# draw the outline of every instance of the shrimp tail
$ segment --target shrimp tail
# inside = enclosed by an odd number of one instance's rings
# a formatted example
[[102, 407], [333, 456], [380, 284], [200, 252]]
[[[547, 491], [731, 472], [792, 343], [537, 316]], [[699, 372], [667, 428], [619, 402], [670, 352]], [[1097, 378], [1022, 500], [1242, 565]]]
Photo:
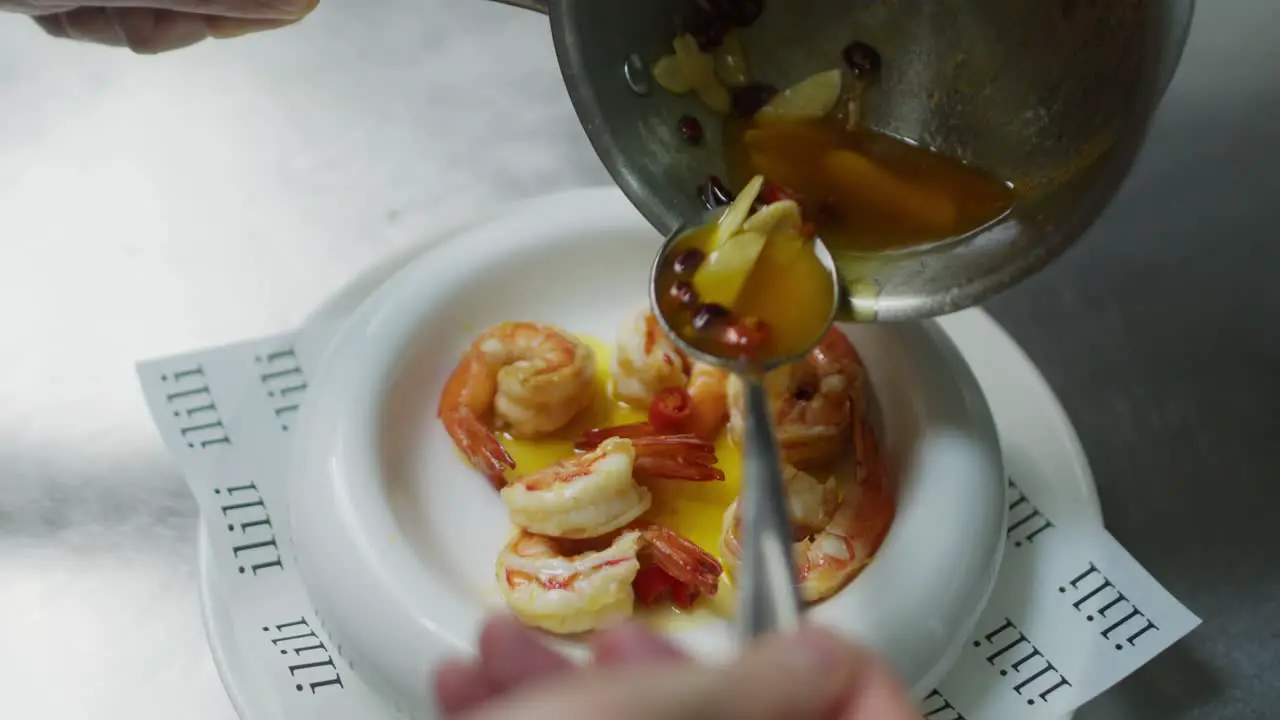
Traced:
[[471, 351], [459, 364], [450, 375], [441, 394], [437, 415], [457, 447], [477, 469], [485, 475], [494, 487], [500, 489], [505, 486], [505, 470], [515, 467], [515, 462], [493, 433], [481, 421], [475, 411], [476, 406], [486, 404], [478, 398], [492, 396], [492, 386], [483, 363], [475, 353]]
[[723, 481], [725, 477], [723, 471], [716, 467], [717, 458], [713, 444], [694, 435], [685, 434], [636, 438], [632, 440], [636, 453], [633, 474], [637, 479], [676, 479], [696, 481]]
[[515, 461], [494, 435], [471, 413], [463, 409], [459, 409], [443, 418], [443, 423], [458, 449], [466, 456], [473, 466], [482, 472], [495, 488], [500, 489], [506, 486], [505, 471], [515, 467]]
[[630, 424], [601, 428], [590, 429], [583, 432], [574, 444], [576, 449], [585, 451], [594, 449], [606, 439], [617, 437], [631, 439], [635, 439], [653, 436], [657, 434], [656, 429], [650, 424], [646, 422], [639, 422]]
[[441, 393], [438, 408], [437, 417], [442, 421], [466, 407], [470, 397], [469, 386], [473, 381], [480, 369], [473, 355], [467, 354], [459, 363], [450, 374]]
[[704, 595], [713, 597], [717, 593], [723, 568], [716, 558], [688, 539], [665, 527], [658, 525], [650, 525], [641, 532], [645, 542], [645, 557], [673, 578], [688, 585]]
[[720, 469], [706, 464], [687, 464], [681, 461], [664, 458], [638, 458], [633, 469], [634, 476], [640, 479], [675, 479], [704, 482], [725, 481], [725, 475]]

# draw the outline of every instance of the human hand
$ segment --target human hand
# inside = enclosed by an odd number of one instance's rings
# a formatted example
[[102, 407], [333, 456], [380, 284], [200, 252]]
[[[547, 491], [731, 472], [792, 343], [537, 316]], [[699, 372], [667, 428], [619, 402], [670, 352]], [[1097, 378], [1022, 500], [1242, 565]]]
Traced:
[[70, 0], [0, 0], [0, 9], [30, 15], [49, 34], [59, 37], [116, 46], [126, 46], [138, 53], [152, 54], [189, 46], [208, 38], [228, 38], [281, 27], [297, 22], [315, 8], [320, 0], [86, 0], [87, 5]]
[[595, 634], [591, 642], [594, 662], [580, 668], [542, 644], [536, 635], [513, 619], [501, 618], [488, 622], [481, 636], [479, 658], [473, 662], [451, 662], [439, 667], [435, 677], [436, 697], [445, 716], [462, 720], [562, 720], [567, 717], [613, 718], [617, 720], [705, 720], [712, 717], [739, 720], [920, 720], [921, 715], [890, 669], [873, 655], [825, 631], [809, 628], [794, 636], [777, 636], [759, 641], [732, 663], [716, 666], [698, 664], [667, 641], [631, 624]]

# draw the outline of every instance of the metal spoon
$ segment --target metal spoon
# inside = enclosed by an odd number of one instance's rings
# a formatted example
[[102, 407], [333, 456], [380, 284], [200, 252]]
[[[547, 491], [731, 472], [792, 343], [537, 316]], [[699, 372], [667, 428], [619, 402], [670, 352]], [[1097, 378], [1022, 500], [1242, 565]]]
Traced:
[[[667, 264], [669, 256], [684, 236], [695, 228], [685, 224], [667, 237], [651, 269], [650, 298], [654, 314], [665, 331], [682, 350], [694, 359], [726, 369], [740, 377], [746, 389], [746, 425], [743, 451], [744, 455], [743, 532], [745, 539], [739, 572], [739, 630], [745, 642], [773, 631], [788, 632], [798, 628], [801, 603], [797, 592], [790, 521], [783, 492], [781, 458], [763, 382], [766, 373], [803, 357], [822, 338], [820, 333], [803, 352], [784, 357], [755, 358], [750, 362], [713, 355], [696, 348], [683, 339], [664, 315], [658, 300], [665, 288], [660, 288], [661, 271]], [[833, 259], [823, 243], [815, 238], [814, 249], [820, 260], [828, 268], [834, 301], [824, 329], [830, 326], [843, 299]], [[708, 216], [707, 221], [714, 221], [720, 209]]]

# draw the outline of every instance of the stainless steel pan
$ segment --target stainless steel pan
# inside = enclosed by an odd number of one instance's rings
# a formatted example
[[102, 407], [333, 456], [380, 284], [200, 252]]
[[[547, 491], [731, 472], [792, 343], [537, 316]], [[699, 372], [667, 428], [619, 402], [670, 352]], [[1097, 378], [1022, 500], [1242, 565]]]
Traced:
[[[990, 170], [1026, 189], [1011, 215], [969, 237], [928, 250], [885, 253], [846, 277], [860, 319], [902, 320], [943, 314], [974, 305], [1036, 272], [1078, 239], [1102, 212], [1131, 167], [1152, 116], [1175, 70], [1191, 24], [1193, 0], [773, 0], [756, 23], [741, 33], [753, 75], [782, 87], [818, 70], [838, 66], [841, 48], [854, 39], [870, 43], [880, 51], [884, 69], [863, 113], [871, 127], [905, 137]], [[548, 14], [562, 73], [575, 109], [598, 155], [622, 190], [664, 236], [704, 210], [694, 190], [709, 174], [724, 175], [718, 126], [692, 97], [670, 95], [648, 80], [646, 68], [669, 49], [693, 0], [497, 0]], [[706, 141], [696, 148], [679, 141], [676, 119], [687, 112], [705, 118]]]

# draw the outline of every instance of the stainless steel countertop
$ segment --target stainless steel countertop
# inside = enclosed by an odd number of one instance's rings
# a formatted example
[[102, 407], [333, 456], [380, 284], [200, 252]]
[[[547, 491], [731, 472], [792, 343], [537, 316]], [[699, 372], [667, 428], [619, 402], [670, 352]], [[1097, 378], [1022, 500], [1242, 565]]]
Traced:
[[[561, 83], [544, 18], [476, 0], [392, 0], [364, 3], [327, 1], [308, 21], [283, 31], [150, 58], [46, 38], [24, 17], [0, 17], [0, 614], [0, 715], [9, 718], [233, 718], [205, 646], [197, 598], [195, 506], [152, 429], [133, 372], [134, 360], [287, 329], [358, 269], [421, 237], [427, 229], [483, 207], [568, 187], [610, 182], [579, 128]], [[1186, 54], [1131, 181], [1090, 237], [1057, 264], [989, 306], [1040, 365], [1077, 425], [1099, 480], [1108, 526], [1156, 577], [1206, 621], [1193, 635], [1081, 712], [1079, 718], [1263, 718], [1280, 706], [1280, 524], [1274, 520], [1279, 478], [1280, 250], [1273, 221], [1280, 170], [1280, 12], [1266, 0], [1202, 0]]]

